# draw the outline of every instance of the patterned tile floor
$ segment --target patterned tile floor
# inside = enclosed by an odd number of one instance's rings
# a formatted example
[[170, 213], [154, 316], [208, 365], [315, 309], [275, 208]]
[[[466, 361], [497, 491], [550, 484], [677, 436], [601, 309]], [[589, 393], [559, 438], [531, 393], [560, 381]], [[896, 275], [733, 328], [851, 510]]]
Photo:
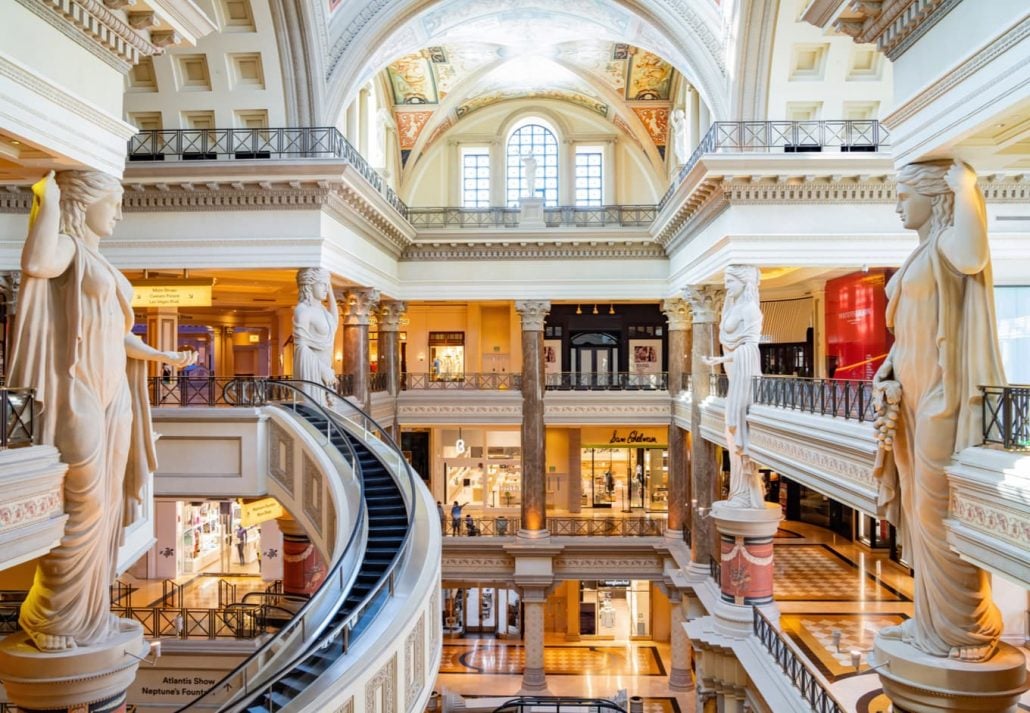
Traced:
[[[803, 650], [829, 681], [835, 681], [845, 677], [859, 675], [869, 669], [864, 654], [871, 649], [876, 633], [884, 627], [899, 624], [908, 617], [902, 614], [828, 614], [819, 613], [815, 614], [782, 614], [780, 618], [781, 627]], [[853, 650], [863, 651], [863, 660], [858, 671], [851, 664]], [[839, 648], [834, 644], [834, 631], [841, 633]]]
[[[631, 647], [551, 645], [545, 650], [545, 673], [549, 675], [591, 675], [600, 673], [645, 676], [665, 676], [666, 672], [657, 648], [652, 645], [640, 645]], [[440, 672], [451, 674], [521, 674], [525, 663], [525, 653], [522, 644], [487, 640], [474, 640], [461, 643], [444, 643]]]
[[784, 544], [776, 546], [775, 559], [774, 598], [779, 601], [895, 601], [907, 598], [889, 585], [885, 585], [871, 572], [866, 571], [828, 545]]

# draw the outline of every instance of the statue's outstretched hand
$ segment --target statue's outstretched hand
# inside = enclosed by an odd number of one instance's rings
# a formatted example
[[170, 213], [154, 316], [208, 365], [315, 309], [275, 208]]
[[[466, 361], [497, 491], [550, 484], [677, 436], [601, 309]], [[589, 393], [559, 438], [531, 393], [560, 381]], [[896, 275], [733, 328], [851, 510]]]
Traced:
[[701, 360], [706, 366], [713, 367], [719, 365], [723, 361], [720, 357], [710, 356], [701, 356]]
[[193, 351], [186, 351], [182, 352], [163, 352], [164, 362], [175, 368], [180, 369], [187, 367], [195, 363], [197, 356], [197, 352]]

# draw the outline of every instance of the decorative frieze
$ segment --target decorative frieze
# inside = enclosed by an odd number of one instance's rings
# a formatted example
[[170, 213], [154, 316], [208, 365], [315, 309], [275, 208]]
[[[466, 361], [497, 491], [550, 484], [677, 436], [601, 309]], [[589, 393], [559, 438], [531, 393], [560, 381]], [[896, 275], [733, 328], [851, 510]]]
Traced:
[[662, 246], [648, 239], [642, 240], [579, 241], [571, 240], [476, 242], [449, 242], [415, 243], [406, 247], [401, 257], [402, 261], [507, 260], [561, 259], [566, 260], [595, 259], [665, 259], [666, 253]]
[[1026, 549], [1030, 549], [1030, 522], [1024, 513], [1016, 512], [971, 496], [971, 494], [952, 489], [949, 517], [975, 529], [995, 537], [1007, 540]]
[[273, 480], [280, 484], [291, 496], [295, 494], [294, 477], [294, 442], [288, 433], [273, 420], [270, 424], [269, 441], [269, 473]]
[[[302, 477], [303, 481], [303, 506], [305, 514], [310, 518], [315, 527], [315, 533], [321, 538], [323, 531], [323, 504], [324, 498], [322, 470], [306, 453], [303, 457]], [[333, 543], [329, 543], [330, 548]]]
[[397, 705], [397, 657], [396, 652], [365, 685], [365, 713], [396, 713], [399, 709]]

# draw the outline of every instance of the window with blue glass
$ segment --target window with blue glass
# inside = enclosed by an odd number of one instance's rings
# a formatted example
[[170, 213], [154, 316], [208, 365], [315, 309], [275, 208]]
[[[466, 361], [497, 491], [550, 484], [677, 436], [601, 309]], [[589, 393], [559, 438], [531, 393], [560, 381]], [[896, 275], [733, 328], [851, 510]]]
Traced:
[[478, 148], [467, 148], [462, 150], [462, 207], [469, 208], [486, 208], [490, 206], [490, 170], [488, 149], [484, 147]]
[[601, 148], [593, 147], [577, 147], [575, 158], [575, 206], [580, 207], [599, 207], [603, 205], [603, 153]]
[[513, 132], [507, 143], [506, 182], [506, 202], [509, 207], [517, 207], [521, 196], [527, 193], [524, 158], [532, 155], [537, 162], [535, 187], [534, 192], [536, 197], [543, 198], [546, 206], [558, 206], [558, 144], [553, 132], [545, 126], [535, 123], [527, 123]]

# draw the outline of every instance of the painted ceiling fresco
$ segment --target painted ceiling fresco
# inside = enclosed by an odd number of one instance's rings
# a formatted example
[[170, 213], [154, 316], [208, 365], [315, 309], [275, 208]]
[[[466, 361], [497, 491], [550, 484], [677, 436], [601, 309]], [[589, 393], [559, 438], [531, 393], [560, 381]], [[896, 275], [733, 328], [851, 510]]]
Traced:
[[[462, 40], [427, 48], [392, 61], [386, 69], [386, 79], [392, 94], [400, 144], [406, 158], [417, 145], [424, 129], [432, 134], [421, 150], [463, 118], [492, 104], [522, 98], [538, 98], [569, 102], [608, 118], [622, 131], [630, 133], [634, 140], [648, 139], [661, 151], [667, 142], [669, 103], [675, 72], [671, 64], [651, 52], [629, 44], [600, 40], [559, 41], [567, 34], [558, 32], [548, 35], [547, 40], [506, 44]], [[631, 125], [634, 115], [640, 122], [634, 136]]]

